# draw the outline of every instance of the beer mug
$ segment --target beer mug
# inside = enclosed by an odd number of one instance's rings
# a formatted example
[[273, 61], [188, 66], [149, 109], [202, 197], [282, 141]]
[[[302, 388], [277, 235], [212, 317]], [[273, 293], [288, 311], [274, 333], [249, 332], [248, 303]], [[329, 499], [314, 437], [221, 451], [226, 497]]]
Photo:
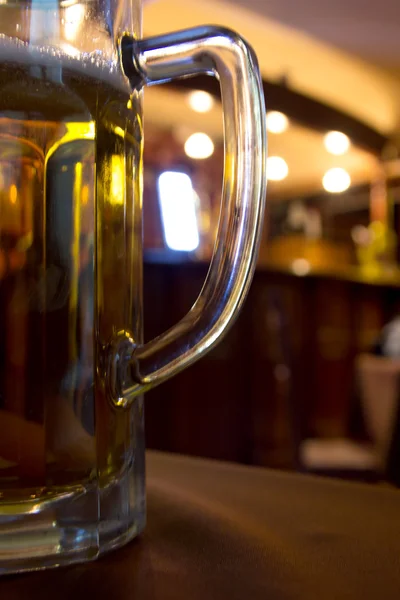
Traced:
[[[265, 194], [266, 127], [264, 101], [256, 59], [250, 47], [236, 33], [223, 28], [203, 27], [141, 40], [141, 0], [1, 0], [0, 5], [0, 574], [87, 561], [124, 544], [142, 531], [145, 523], [145, 494], [143, 393], [191, 364], [215, 344], [239, 310], [251, 281], [263, 217]], [[220, 78], [225, 136], [225, 161], [219, 229], [210, 268], [198, 300], [180, 323], [144, 345], [142, 327], [142, 87], [205, 73]]]

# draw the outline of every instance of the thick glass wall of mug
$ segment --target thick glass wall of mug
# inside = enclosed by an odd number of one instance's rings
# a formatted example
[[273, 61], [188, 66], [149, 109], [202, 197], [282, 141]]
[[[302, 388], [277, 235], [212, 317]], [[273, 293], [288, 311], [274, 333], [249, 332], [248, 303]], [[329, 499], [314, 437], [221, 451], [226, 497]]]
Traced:
[[[133, 94], [119, 69], [115, 48], [121, 23], [105, 24], [102, 9], [95, 3], [44, 3], [0, 5], [0, 569], [29, 568], [49, 562], [89, 558], [132, 535], [143, 526], [143, 470], [142, 405], [140, 400], [129, 412], [116, 411], [108, 401], [104, 378], [104, 356], [109, 340], [116, 330], [127, 328], [141, 336], [141, 102], [138, 94]], [[129, 27], [138, 25], [128, 5], [124, 10]]]

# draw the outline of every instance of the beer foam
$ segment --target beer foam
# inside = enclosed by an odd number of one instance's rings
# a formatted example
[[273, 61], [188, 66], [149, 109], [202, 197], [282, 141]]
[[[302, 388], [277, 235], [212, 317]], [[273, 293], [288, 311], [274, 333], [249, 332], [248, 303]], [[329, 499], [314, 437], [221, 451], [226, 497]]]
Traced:
[[68, 52], [68, 44], [65, 44], [66, 50], [52, 46], [34, 46], [19, 39], [0, 34], [0, 65], [6, 62], [24, 65], [25, 66], [37, 66], [73, 70], [76, 74], [93, 79], [100, 79], [114, 86], [125, 88], [130, 87], [120, 68], [118, 60], [105, 59], [103, 51], [99, 50], [88, 53], [83, 52], [79, 53], [73, 47], [71, 52]]

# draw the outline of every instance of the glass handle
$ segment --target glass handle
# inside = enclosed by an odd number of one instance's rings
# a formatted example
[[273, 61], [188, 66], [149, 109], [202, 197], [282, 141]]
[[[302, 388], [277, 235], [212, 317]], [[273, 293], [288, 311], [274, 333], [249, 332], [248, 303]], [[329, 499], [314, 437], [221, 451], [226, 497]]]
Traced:
[[212, 74], [220, 80], [223, 111], [225, 159], [221, 209], [217, 238], [209, 270], [203, 287], [195, 304], [182, 320], [158, 337], [143, 345], [136, 345], [125, 331], [114, 340], [108, 370], [109, 391], [114, 403], [119, 406], [126, 406], [138, 395], [163, 382], [187, 367], [215, 345], [237, 314], [245, 298], [254, 272], [263, 221], [266, 190], [266, 114], [260, 74], [256, 57], [250, 46], [236, 33], [227, 29], [215, 27], [201, 27], [141, 40], [125, 36], [121, 44], [122, 60], [125, 72], [135, 87], [167, 82], [173, 79], [203, 74]]

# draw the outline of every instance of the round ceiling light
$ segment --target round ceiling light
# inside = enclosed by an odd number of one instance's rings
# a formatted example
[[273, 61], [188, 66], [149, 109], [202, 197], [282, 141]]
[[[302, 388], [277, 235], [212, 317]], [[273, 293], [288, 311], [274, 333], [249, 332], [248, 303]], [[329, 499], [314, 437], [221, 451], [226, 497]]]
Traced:
[[185, 152], [188, 157], [195, 159], [205, 159], [209, 157], [213, 154], [214, 150], [214, 145], [210, 137], [206, 134], [201, 132], [197, 132], [189, 136], [186, 141], [184, 147]]
[[351, 178], [349, 174], [345, 169], [341, 168], [332, 168], [326, 172], [322, 180], [323, 186], [326, 191], [330, 193], [339, 193], [343, 192], [349, 188], [351, 184]]
[[269, 111], [266, 116], [267, 130], [271, 133], [280, 134], [286, 131], [289, 125], [289, 121], [287, 116], [283, 113], [278, 111]]
[[289, 171], [288, 166], [286, 162], [282, 157], [276, 156], [272, 156], [267, 158], [267, 179], [274, 181], [280, 181], [286, 178]]
[[188, 101], [191, 108], [196, 112], [200, 113], [204, 113], [209, 112], [212, 108], [214, 104], [214, 100], [212, 96], [207, 92], [201, 90], [197, 90], [190, 93], [188, 97]]
[[349, 137], [345, 134], [339, 131], [329, 131], [324, 137], [324, 143], [326, 150], [330, 153], [334, 155], [340, 155], [345, 154], [348, 150], [350, 146], [350, 141]]

